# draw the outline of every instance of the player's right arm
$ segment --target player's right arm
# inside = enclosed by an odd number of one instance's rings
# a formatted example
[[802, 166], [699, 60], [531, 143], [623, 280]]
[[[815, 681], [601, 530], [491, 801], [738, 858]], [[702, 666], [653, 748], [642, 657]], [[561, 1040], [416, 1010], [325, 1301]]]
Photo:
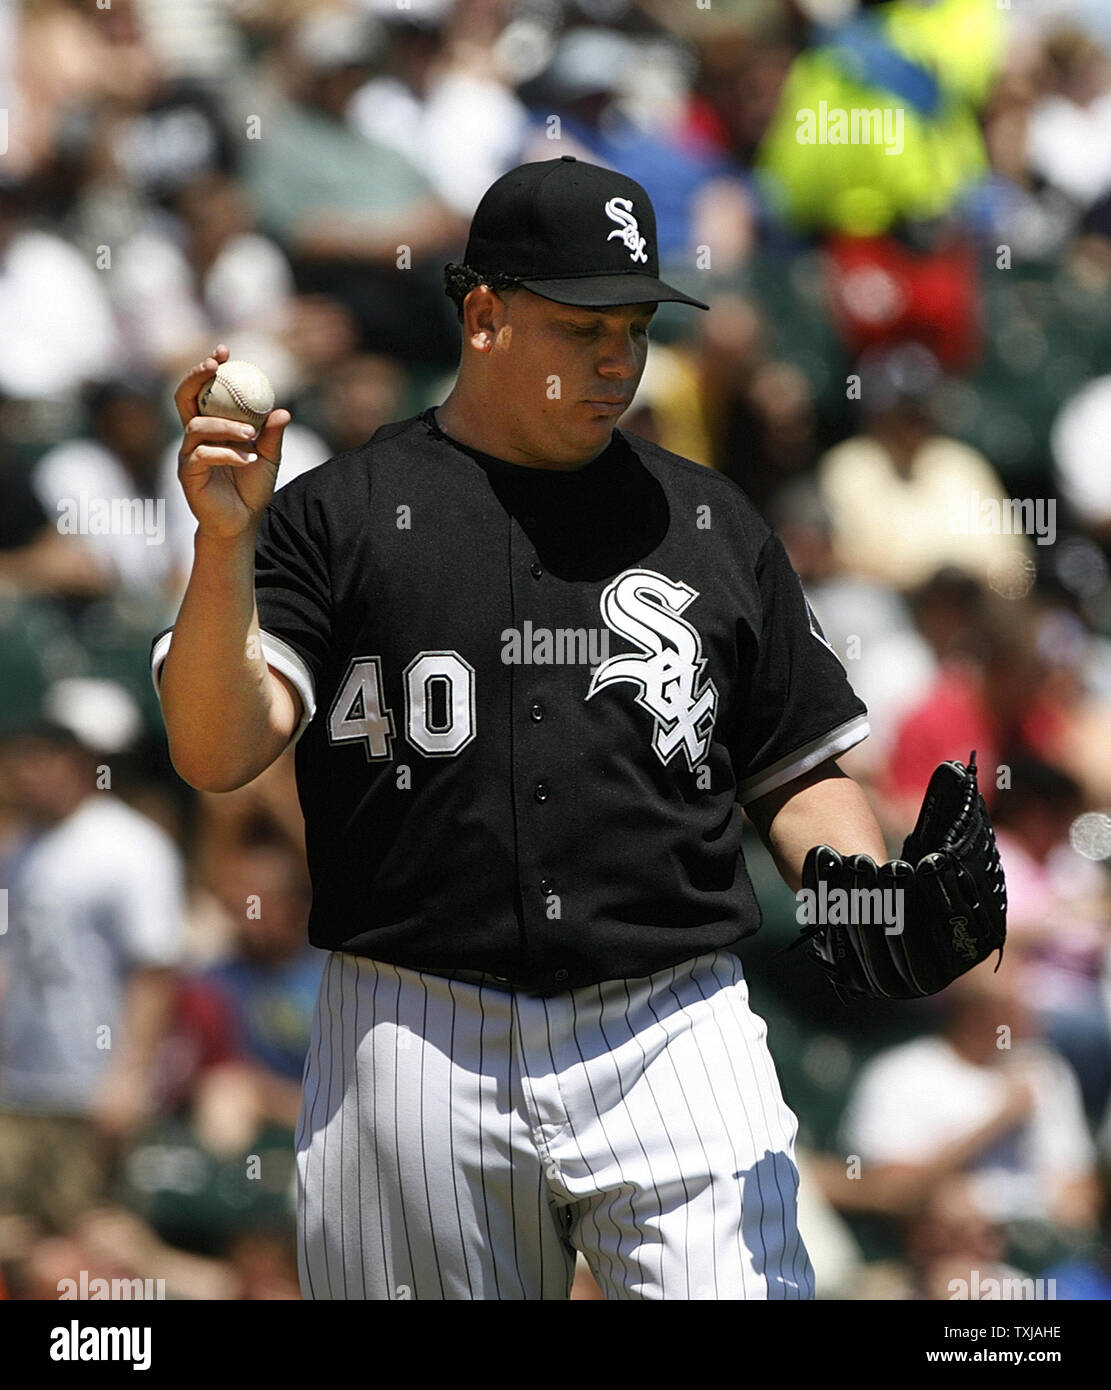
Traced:
[[251, 426], [199, 414], [196, 397], [229, 353], [224, 345], [185, 375], [174, 396], [184, 430], [177, 474], [197, 523], [193, 566], [160, 677], [160, 698], [172, 762], [184, 780], [202, 791], [231, 791], [252, 780], [278, 757], [293, 737], [302, 716], [301, 698], [291, 683], [263, 660], [254, 586], [255, 541], [261, 517], [273, 494], [280, 460], [282, 434], [291, 417], [285, 409], [272, 411], [256, 440]]

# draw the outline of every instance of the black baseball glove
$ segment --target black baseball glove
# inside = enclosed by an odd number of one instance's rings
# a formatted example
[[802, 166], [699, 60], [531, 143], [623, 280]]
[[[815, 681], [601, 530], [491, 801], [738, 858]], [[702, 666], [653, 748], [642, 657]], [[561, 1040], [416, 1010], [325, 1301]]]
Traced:
[[1002, 954], [1006, 931], [1006, 888], [990, 817], [977, 785], [975, 751], [967, 767], [958, 761], [942, 762], [933, 773], [914, 829], [904, 842], [901, 857], [878, 867], [868, 855], [842, 856], [825, 844], [809, 850], [802, 870], [809, 925], [795, 944], [810, 941], [810, 953], [830, 976], [839, 997], [917, 998], [935, 994], [996, 950]]

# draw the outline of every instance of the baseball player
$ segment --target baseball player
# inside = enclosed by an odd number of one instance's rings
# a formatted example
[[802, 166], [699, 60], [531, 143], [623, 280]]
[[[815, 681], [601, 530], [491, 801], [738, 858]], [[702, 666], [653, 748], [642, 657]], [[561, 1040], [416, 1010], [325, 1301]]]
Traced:
[[179, 477], [198, 524], [192, 574], [175, 627], [155, 640], [152, 659], [175, 767], [189, 783], [214, 792], [241, 787], [293, 742], [313, 886], [310, 940], [327, 950], [297, 1132], [300, 1280], [313, 1299], [567, 1299], [579, 1250], [607, 1299], [802, 1299], [814, 1296], [813, 1274], [796, 1222], [795, 1118], [783, 1101], [761, 1020], [751, 1011], [738, 947], [761, 923], [740, 847], [746, 811], [793, 889], [816, 842], [885, 858], [884, 840], [864, 795], [834, 760], [868, 734], [866, 711], [811, 613], [781, 544], [732, 481], [617, 428], [645, 368], [649, 324], [659, 301], [703, 305], [659, 280], [654, 213], [643, 187], [618, 173], [566, 157], [514, 168], [490, 187], [475, 213], [463, 264], [445, 273], [464, 328], [459, 376], [446, 400], [274, 491], [287, 412], [275, 409], [261, 431], [197, 414], [197, 393], [228, 354], [224, 346], [185, 376], [176, 397], [184, 428]]

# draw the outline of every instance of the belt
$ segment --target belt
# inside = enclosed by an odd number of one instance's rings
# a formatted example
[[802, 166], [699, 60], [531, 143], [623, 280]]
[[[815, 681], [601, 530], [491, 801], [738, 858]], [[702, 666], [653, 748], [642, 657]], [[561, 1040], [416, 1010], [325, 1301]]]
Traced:
[[503, 992], [527, 994], [536, 997], [549, 997], [554, 991], [532, 990], [513, 984], [508, 978], [487, 973], [464, 969], [446, 970], [429, 969], [421, 967], [419, 973], [446, 979], [453, 979], [475, 985], [489, 987]]

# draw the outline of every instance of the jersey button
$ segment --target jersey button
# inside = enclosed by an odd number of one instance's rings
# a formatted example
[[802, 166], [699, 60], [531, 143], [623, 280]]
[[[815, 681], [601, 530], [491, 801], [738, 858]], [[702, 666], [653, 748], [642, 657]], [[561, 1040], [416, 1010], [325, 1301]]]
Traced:
[[543, 782], [538, 782], [534, 789], [534, 797], [537, 802], [541, 803], [547, 800], [550, 794], [550, 789], [549, 785]]
[[560, 969], [554, 972], [554, 979], [556, 982], [561, 984], [567, 981], [569, 977], [569, 972], [564, 969]]
[[535, 702], [531, 705], [530, 712], [530, 716], [534, 722], [539, 722], [543, 720], [545, 716], [545, 711], [543, 706], [540, 702]]
[[539, 884], [541, 892], [546, 895], [555, 892], [555, 887], [554, 882], [549, 878], [543, 878]]
[[543, 574], [543, 569], [539, 562], [534, 560], [530, 566], [530, 572], [535, 579], [540, 579]]

